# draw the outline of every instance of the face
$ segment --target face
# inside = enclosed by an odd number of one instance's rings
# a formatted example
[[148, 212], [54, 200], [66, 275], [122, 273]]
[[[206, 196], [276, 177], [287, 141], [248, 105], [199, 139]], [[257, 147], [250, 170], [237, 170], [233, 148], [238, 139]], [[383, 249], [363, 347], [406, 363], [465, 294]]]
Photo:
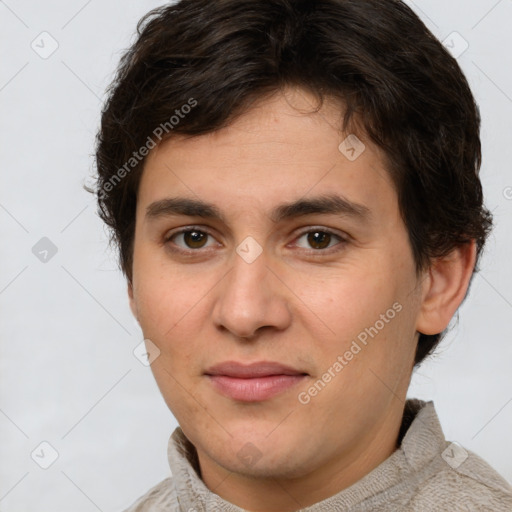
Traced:
[[412, 368], [417, 338], [416, 328], [420, 305], [420, 288], [406, 229], [399, 213], [397, 195], [385, 168], [383, 154], [362, 135], [357, 135], [364, 146], [340, 132], [342, 108], [327, 101], [319, 112], [311, 113], [314, 100], [303, 91], [290, 91], [265, 99], [226, 128], [214, 133], [195, 137], [176, 137], [151, 150], [140, 183], [136, 216], [132, 284], [129, 288], [131, 305], [145, 336], [161, 351], [151, 367], [164, 398], [188, 438], [196, 446], [205, 475], [219, 467], [245, 477], [300, 477], [341, 463], [356, 468], [359, 461], [392, 451]]

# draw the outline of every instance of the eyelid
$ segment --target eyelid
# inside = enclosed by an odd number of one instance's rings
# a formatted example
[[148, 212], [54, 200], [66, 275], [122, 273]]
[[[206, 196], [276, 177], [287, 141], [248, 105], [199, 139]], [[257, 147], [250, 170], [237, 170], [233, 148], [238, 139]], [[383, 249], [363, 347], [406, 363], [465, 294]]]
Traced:
[[167, 231], [164, 235], [164, 241], [167, 241], [174, 236], [178, 234], [181, 234], [185, 232], [194, 231], [198, 231], [206, 233], [211, 234], [209, 230], [206, 228], [201, 226], [195, 225], [189, 225], [174, 229]]
[[321, 225], [308, 226], [300, 230], [297, 236], [301, 236], [307, 233], [317, 231], [327, 233], [338, 237], [341, 239], [348, 239], [349, 235], [343, 232], [343, 233]]

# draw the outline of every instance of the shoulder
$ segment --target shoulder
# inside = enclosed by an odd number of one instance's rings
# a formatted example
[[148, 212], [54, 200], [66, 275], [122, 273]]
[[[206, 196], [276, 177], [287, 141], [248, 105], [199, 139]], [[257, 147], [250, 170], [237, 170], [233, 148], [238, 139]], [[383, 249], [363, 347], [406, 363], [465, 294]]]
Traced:
[[447, 510], [465, 512], [481, 511], [504, 512], [512, 512], [512, 486], [484, 460], [476, 454], [453, 443], [447, 443], [447, 447], [441, 456], [442, 461], [435, 472], [419, 484], [409, 504], [410, 510], [418, 511], [437, 510]]
[[131, 506], [123, 512], [173, 512], [179, 510], [179, 505], [177, 499], [175, 487], [172, 478], [167, 478], [152, 488]]

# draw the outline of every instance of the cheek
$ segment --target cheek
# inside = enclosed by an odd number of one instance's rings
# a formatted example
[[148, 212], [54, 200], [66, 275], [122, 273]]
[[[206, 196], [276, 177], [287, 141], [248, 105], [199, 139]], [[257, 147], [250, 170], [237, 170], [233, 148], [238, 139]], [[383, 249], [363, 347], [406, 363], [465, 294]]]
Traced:
[[[139, 321], [145, 338], [150, 339], [160, 349], [159, 363], [174, 375], [194, 373], [207, 355], [208, 345], [205, 341], [211, 309], [208, 293], [216, 281], [212, 274], [202, 276], [180, 273], [174, 268], [158, 271], [148, 266], [148, 271], [138, 274], [145, 276], [134, 289]], [[165, 373], [159, 377], [165, 379]]]
[[[374, 393], [376, 387], [386, 394], [386, 388], [378, 379], [388, 382], [392, 390], [409, 368], [415, 350], [414, 325], [415, 303], [409, 289], [412, 285], [399, 276], [406, 275], [391, 272], [392, 265], [387, 269], [374, 265], [372, 270], [353, 268], [351, 272], [325, 281], [321, 287], [314, 285], [306, 292], [311, 298], [311, 308], [321, 320], [310, 324], [309, 329], [314, 338], [323, 339], [323, 343], [315, 343], [314, 348], [319, 371], [324, 372], [330, 369], [339, 376], [328, 394], [332, 393], [331, 400], [335, 402], [340, 399], [340, 394], [348, 393], [361, 400], [369, 393]], [[326, 330], [319, 325], [327, 325], [330, 331], [327, 337], [319, 335]], [[379, 377], [375, 376], [368, 368], [373, 368]], [[333, 368], [336, 362], [340, 363], [337, 368]]]
[[189, 311], [193, 309], [194, 305], [199, 300], [197, 296], [199, 292], [196, 282], [189, 276], [183, 274], [177, 266], [172, 266], [162, 261], [159, 255], [145, 248], [135, 252], [134, 263], [134, 296], [140, 323], [145, 335], [161, 338], [165, 333], [170, 332], [180, 325], [180, 319], [184, 319]]
[[154, 283], [146, 276], [143, 284], [139, 285], [135, 292], [135, 298], [139, 317], [139, 321], [145, 336], [151, 338], [153, 337], [160, 338], [163, 333], [172, 328], [179, 318], [179, 311], [180, 303], [179, 299], [166, 284], [162, 281], [158, 281]]
[[354, 268], [349, 272], [341, 273], [320, 284], [312, 283], [304, 288], [304, 295], [307, 299], [306, 303], [324, 324], [328, 326], [333, 336], [344, 339], [355, 336], [361, 331], [372, 325], [397, 301], [399, 294], [395, 283], [388, 280], [385, 270], [372, 272]]

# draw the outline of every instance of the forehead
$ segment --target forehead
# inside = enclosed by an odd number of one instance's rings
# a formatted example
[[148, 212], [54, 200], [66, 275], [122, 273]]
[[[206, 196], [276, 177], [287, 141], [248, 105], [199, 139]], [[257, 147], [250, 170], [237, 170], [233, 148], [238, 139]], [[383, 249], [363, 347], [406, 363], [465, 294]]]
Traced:
[[343, 111], [339, 103], [326, 101], [316, 113], [316, 100], [303, 91], [272, 96], [261, 101], [225, 128], [205, 135], [190, 137], [176, 135], [156, 147], [147, 157], [139, 189], [138, 212], [144, 214], [150, 205], [170, 197], [182, 197], [201, 200], [217, 207], [218, 213], [227, 209], [232, 212], [264, 210], [277, 214], [276, 205], [290, 204], [309, 197], [336, 196], [361, 207], [375, 216], [397, 215], [397, 197], [386, 167], [385, 155], [362, 134], [358, 135], [340, 132]]

